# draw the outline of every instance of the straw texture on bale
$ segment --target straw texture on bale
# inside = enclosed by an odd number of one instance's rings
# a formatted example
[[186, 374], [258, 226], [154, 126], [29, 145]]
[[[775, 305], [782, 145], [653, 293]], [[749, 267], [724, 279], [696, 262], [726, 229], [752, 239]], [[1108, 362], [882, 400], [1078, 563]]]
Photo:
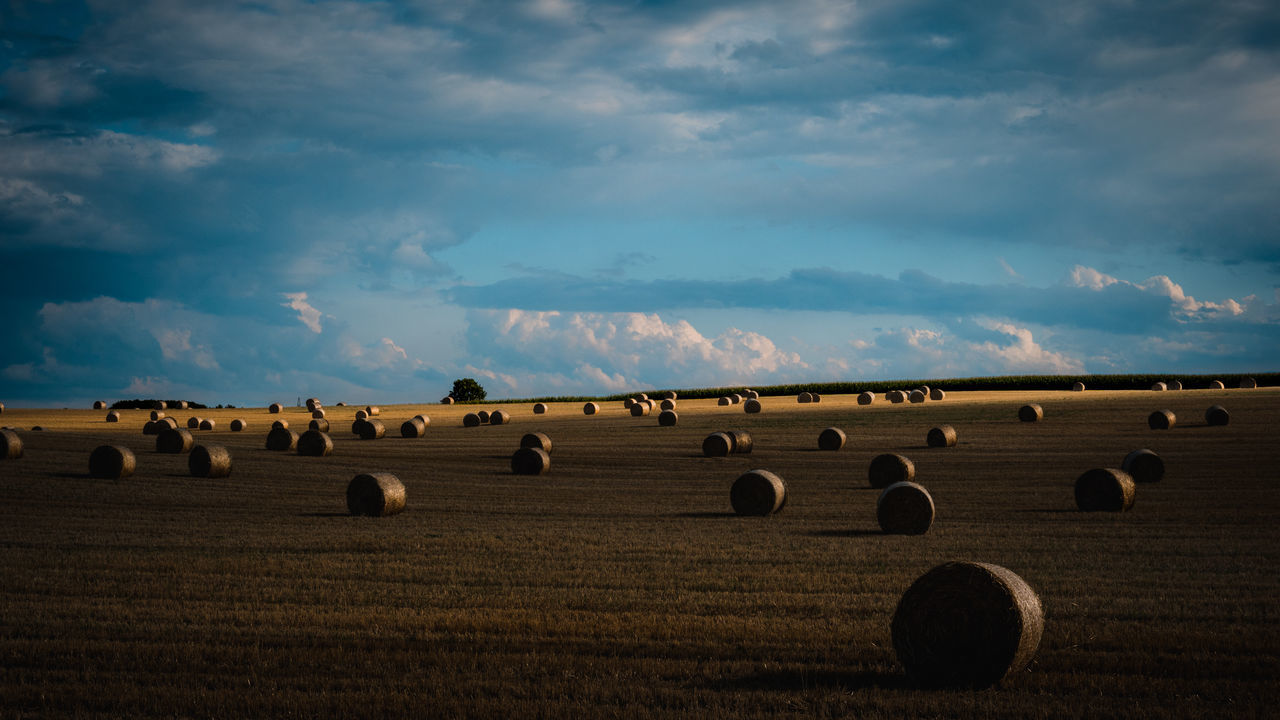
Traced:
[[769, 516], [782, 510], [786, 503], [786, 484], [778, 475], [766, 470], [758, 469], [746, 472], [737, 478], [731, 487], [730, 498], [731, 504], [736, 514], [747, 516]]
[[479, 415], [476, 413], [467, 413], [463, 418], [463, 423], [464, 427], [476, 427], [482, 424]]
[[1028, 404], [1021, 407], [1018, 412], [1018, 417], [1021, 422], [1037, 422], [1043, 419], [1044, 414], [1041, 406], [1037, 404]]
[[814, 392], [811, 393], [812, 403], [821, 403], [822, 399], [821, 394]]
[[677, 425], [679, 418], [675, 410], [662, 410], [658, 417], [658, 422], [660, 426], [668, 427]]
[[945, 399], [946, 395], [945, 391], [940, 388], [932, 388], [929, 393], [929, 398], [934, 401], [940, 401]]
[[1127, 454], [1121, 463], [1121, 470], [1129, 474], [1135, 483], [1148, 483], [1161, 481], [1165, 470], [1163, 461], [1158, 454], [1148, 449], [1138, 449]]
[[1085, 391], [1086, 387], [1084, 383], [1077, 381], [1072, 385], [1072, 391], [1077, 392], [1081, 392]]
[[624, 409], [629, 409], [633, 407], [637, 402], [636, 398], [631, 397], [627, 397], [623, 402]]
[[242, 419], [238, 418], [232, 420], [229, 426], [230, 430], [234, 432], [241, 432], [247, 427], [246, 422]]
[[744, 399], [740, 394], [734, 394], [729, 396], [732, 404], [741, 404]]
[[278, 403], [273, 403], [268, 407], [269, 413], [274, 414], [280, 414], [283, 410], [283, 406]]
[[199, 429], [203, 431], [212, 431], [216, 429], [216, 421], [210, 418], [206, 418], [201, 420], [199, 424]]
[[289, 421], [282, 419], [273, 422], [271, 427], [274, 429], [278, 428], [289, 429]]
[[201, 422], [201, 418], [192, 416], [187, 419], [186, 424], [187, 429], [198, 429]]
[[540, 475], [545, 473], [549, 470], [551, 462], [549, 454], [540, 448], [522, 447], [513, 453], [511, 460], [511, 468], [513, 473], [521, 475]]
[[295, 432], [286, 428], [273, 428], [268, 434], [266, 440], [266, 449], [273, 451], [288, 451], [296, 448], [298, 440], [298, 434]]
[[165, 412], [158, 410], [153, 410], [150, 414], [150, 419], [153, 421], [158, 421], [166, 416]]
[[333, 439], [324, 431], [312, 429], [305, 432], [299, 437], [296, 446], [298, 455], [316, 457], [326, 457], [332, 454], [334, 447]]
[[383, 438], [385, 435], [385, 427], [381, 420], [371, 418], [360, 423], [357, 433], [362, 440], [374, 440]]
[[1224, 383], [1219, 380], [1214, 380], [1209, 383], [1209, 389], [1224, 389], [1225, 387]]
[[533, 414], [546, 414], [548, 407], [545, 403], [536, 403], [533, 407]]
[[583, 407], [583, 413], [588, 416], [597, 414], [600, 410], [600, 406], [594, 402], [586, 402]]
[[424, 428], [430, 426], [430, 418], [424, 414], [420, 414], [413, 417], [418, 420], [423, 424]]
[[663, 399], [659, 405], [660, 410], [676, 410], [676, 405], [674, 400], [670, 399]]
[[355, 416], [356, 420], [363, 420], [368, 418], [369, 414], [365, 410], [361, 409], [356, 411]]
[[153, 409], [158, 411], [162, 411], [167, 409], [167, 405], [165, 401], [156, 401], [153, 405]]
[[1135, 498], [1135, 484], [1133, 478], [1123, 470], [1111, 468], [1096, 468], [1087, 471], [1076, 480], [1074, 491], [1077, 507], [1082, 511], [1091, 512], [1096, 511], [1123, 512], [1132, 508]]
[[1214, 405], [1206, 409], [1205, 416], [1206, 423], [1211, 426], [1224, 426], [1229, 424], [1230, 417], [1228, 412], [1222, 405]]
[[717, 432], [709, 435], [705, 438], [702, 444], [702, 448], [704, 456], [711, 457], [727, 457], [732, 451], [734, 442], [732, 437], [728, 434], [724, 432]]
[[1043, 613], [1039, 597], [1019, 576], [1003, 567], [984, 563], [948, 562], [933, 568], [914, 582], [900, 599], [891, 622], [891, 637], [897, 657], [912, 682], [925, 687], [985, 688], [1024, 668], [1036, 654], [1043, 632]]
[[7, 430], [0, 430], [0, 459], [18, 459], [22, 457], [24, 452], [24, 448], [22, 440], [14, 431]]
[[744, 404], [744, 411], [749, 414], [757, 414], [761, 412], [762, 406], [759, 400], [754, 398], [746, 400]]
[[923, 403], [927, 400], [927, 395], [922, 389], [915, 389], [909, 394], [908, 398], [911, 403]]
[[502, 410], [498, 410], [490, 413], [489, 423], [492, 425], [502, 425], [510, 423], [511, 417], [508, 412]]
[[892, 404], [899, 404], [906, 401], [906, 396], [904, 392], [900, 390], [893, 390], [886, 393], [886, 397]]
[[191, 451], [195, 444], [194, 438], [188, 429], [166, 429], [157, 435], [156, 444], [156, 451], [160, 453], [185, 453]]
[[674, 401], [678, 399], [678, 395], [676, 391], [670, 390], [663, 393], [663, 400], [669, 400]]
[[171, 417], [164, 417], [155, 422], [157, 434], [166, 428], [177, 429], [180, 427], [177, 420]]
[[489, 424], [491, 415], [489, 411], [481, 410], [476, 413], [476, 414], [482, 424]]
[[189, 409], [189, 405], [188, 401], [179, 401], [175, 404], [175, 408], [184, 410]]
[[311, 411], [312, 418], [317, 419], [321, 419], [326, 418], [326, 411], [322, 408], [316, 408]]
[[378, 517], [395, 515], [403, 510], [406, 504], [406, 494], [405, 487], [395, 475], [388, 473], [374, 473], [356, 475], [347, 487], [347, 504], [350, 514]]
[[813, 399], [811, 393], [805, 391], [798, 394], [797, 399], [797, 403], [812, 403]]
[[552, 441], [544, 432], [532, 432], [526, 434], [521, 438], [520, 445], [521, 448], [535, 448], [540, 449], [548, 453], [552, 452]]
[[868, 468], [868, 477], [870, 484], [873, 488], [882, 489], [899, 482], [908, 482], [913, 480], [915, 476], [914, 462], [904, 456], [892, 453], [884, 453], [873, 458]]
[[371, 417], [378, 416], [380, 413], [380, 408], [377, 406], [367, 406], [364, 411]]
[[1153, 412], [1148, 416], [1148, 422], [1150, 429], [1157, 430], [1165, 430], [1173, 428], [1176, 424], [1176, 415], [1170, 410], [1166, 409]]
[[107, 408], [107, 404], [103, 401], [100, 400], [93, 403], [93, 410], [102, 410]]
[[750, 454], [754, 446], [752, 437], [748, 431], [742, 430], [731, 430], [727, 432], [732, 441], [731, 452], [735, 454]]
[[884, 488], [877, 501], [876, 513], [878, 522], [883, 532], [890, 534], [917, 535], [926, 533], [930, 528], [935, 516], [935, 507], [929, 492], [922, 486], [913, 482], [899, 482]]
[[320, 404], [317, 398], [309, 398], [305, 401], [305, 405], [308, 411], [315, 411]]
[[858, 395], [857, 402], [860, 405], [869, 405], [873, 404], [875, 397], [874, 393], [868, 391], [864, 391]]
[[119, 422], [121, 417], [119, 411], [113, 410], [108, 412], [105, 421], [113, 423], [115, 422]]
[[1257, 387], [1257, 383], [1255, 379], [1251, 377], [1247, 378], [1243, 378], [1239, 383], [1239, 387], [1243, 389], [1254, 389]]
[[630, 407], [630, 414], [634, 417], [640, 417], [649, 415], [651, 412], [651, 407], [648, 403], [642, 402], [637, 402]]
[[645, 393], [638, 393], [635, 397], [636, 401], [641, 401], [648, 400], [649, 396]]
[[308, 429], [327, 433], [330, 432], [330, 422], [326, 419], [312, 419], [308, 425]]
[[818, 446], [820, 450], [831, 451], [836, 451], [841, 449], [844, 445], [847, 438], [846, 434], [842, 429], [834, 427], [828, 427], [821, 431], [818, 437]]
[[441, 404], [446, 405], [450, 405], [454, 404], [454, 400], [451, 396], [447, 396], [441, 399]]
[[753, 390], [749, 390], [745, 392], [745, 396], [749, 399], [758, 399], [760, 396], [758, 391]]
[[1151, 391], [1166, 391], [1168, 388], [1166, 382], [1157, 382], [1153, 384]]
[[222, 478], [230, 475], [232, 468], [232, 459], [229, 450], [223, 446], [217, 445], [198, 445], [190, 453], [188, 463], [190, 474], [195, 477], [206, 478]]
[[720, 397], [717, 402], [717, 406], [727, 406], [731, 404], [731, 400], [727, 397]]
[[411, 418], [403, 422], [400, 428], [402, 438], [422, 438], [425, 434], [425, 426], [416, 418]]
[[927, 436], [927, 445], [930, 447], [955, 447], [957, 443], [957, 434], [955, 428], [949, 425], [942, 425], [929, 429]]
[[132, 475], [136, 468], [136, 459], [134, 453], [127, 448], [119, 446], [103, 445], [97, 447], [91, 454], [89, 460], [89, 471], [91, 476], [99, 478], [114, 479], [121, 479]]

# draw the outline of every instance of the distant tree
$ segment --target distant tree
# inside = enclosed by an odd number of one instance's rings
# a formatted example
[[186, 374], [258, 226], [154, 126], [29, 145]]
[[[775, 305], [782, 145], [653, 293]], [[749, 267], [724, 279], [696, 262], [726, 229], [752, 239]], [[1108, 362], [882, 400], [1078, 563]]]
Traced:
[[472, 378], [462, 378], [454, 381], [452, 390], [449, 395], [456, 401], [461, 402], [479, 401], [486, 399], [486, 391], [477, 381]]

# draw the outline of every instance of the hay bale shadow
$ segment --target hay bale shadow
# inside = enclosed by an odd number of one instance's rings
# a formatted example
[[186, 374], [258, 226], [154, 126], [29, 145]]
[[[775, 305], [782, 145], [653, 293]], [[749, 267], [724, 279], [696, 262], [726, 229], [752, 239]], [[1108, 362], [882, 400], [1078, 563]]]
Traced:
[[905, 674], [870, 671], [851, 673], [833, 671], [793, 670], [782, 669], [775, 671], [766, 671], [733, 678], [710, 684], [714, 689], [737, 690], [801, 691], [818, 688], [838, 688], [847, 690], [876, 689], [906, 690], [914, 688]]

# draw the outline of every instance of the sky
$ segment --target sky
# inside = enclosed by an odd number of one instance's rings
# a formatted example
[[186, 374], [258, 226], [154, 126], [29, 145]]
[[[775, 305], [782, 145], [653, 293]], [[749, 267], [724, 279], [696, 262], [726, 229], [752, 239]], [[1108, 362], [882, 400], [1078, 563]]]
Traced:
[[0, 10], [0, 400], [12, 406], [62, 407], [141, 396], [249, 406], [316, 396], [327, 402], [434, 402], [460, 377], [474, 377], [496, 398], [615, 393], [641, 389], [1045, 373], [1235, 373], [1275, 371], [1280, 350], [1280, 6], [1272, 2], [988, 1], [615, 2], [93, 1], [9, 0]]

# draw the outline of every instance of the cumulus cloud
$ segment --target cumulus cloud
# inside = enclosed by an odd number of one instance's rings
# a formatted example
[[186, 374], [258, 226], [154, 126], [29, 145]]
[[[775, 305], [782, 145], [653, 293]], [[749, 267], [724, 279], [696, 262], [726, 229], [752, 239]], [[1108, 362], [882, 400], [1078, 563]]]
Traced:
[[[1115, 285], [1126, 285], [1169, 300], [1173, 311], [1179, 318], [1186, 319], [1241, 316], [1245, 313], [1245, 305], [1235, 299], [1227, 298], [1219, 302], [1199, 301], [1188, 295], [1180, 285], [1164, 275], [1153, 276], [1141, 283], [1123, 281], [1100, 272], [1092, 268], [1076, 265], [1071, 272], [1070, 285], [1096, 291]], [[1251, 302], [1257, 298], [1247, 298], [1246, 303]]]
[[304, 292], [281, 294], [291, 301], [282, 305], [297, 311], [299, 321], [313, 332], [318, 334], [322, 332], [322, 326], [320, 321], [322, 313], [307, 302], [308, 295]]

